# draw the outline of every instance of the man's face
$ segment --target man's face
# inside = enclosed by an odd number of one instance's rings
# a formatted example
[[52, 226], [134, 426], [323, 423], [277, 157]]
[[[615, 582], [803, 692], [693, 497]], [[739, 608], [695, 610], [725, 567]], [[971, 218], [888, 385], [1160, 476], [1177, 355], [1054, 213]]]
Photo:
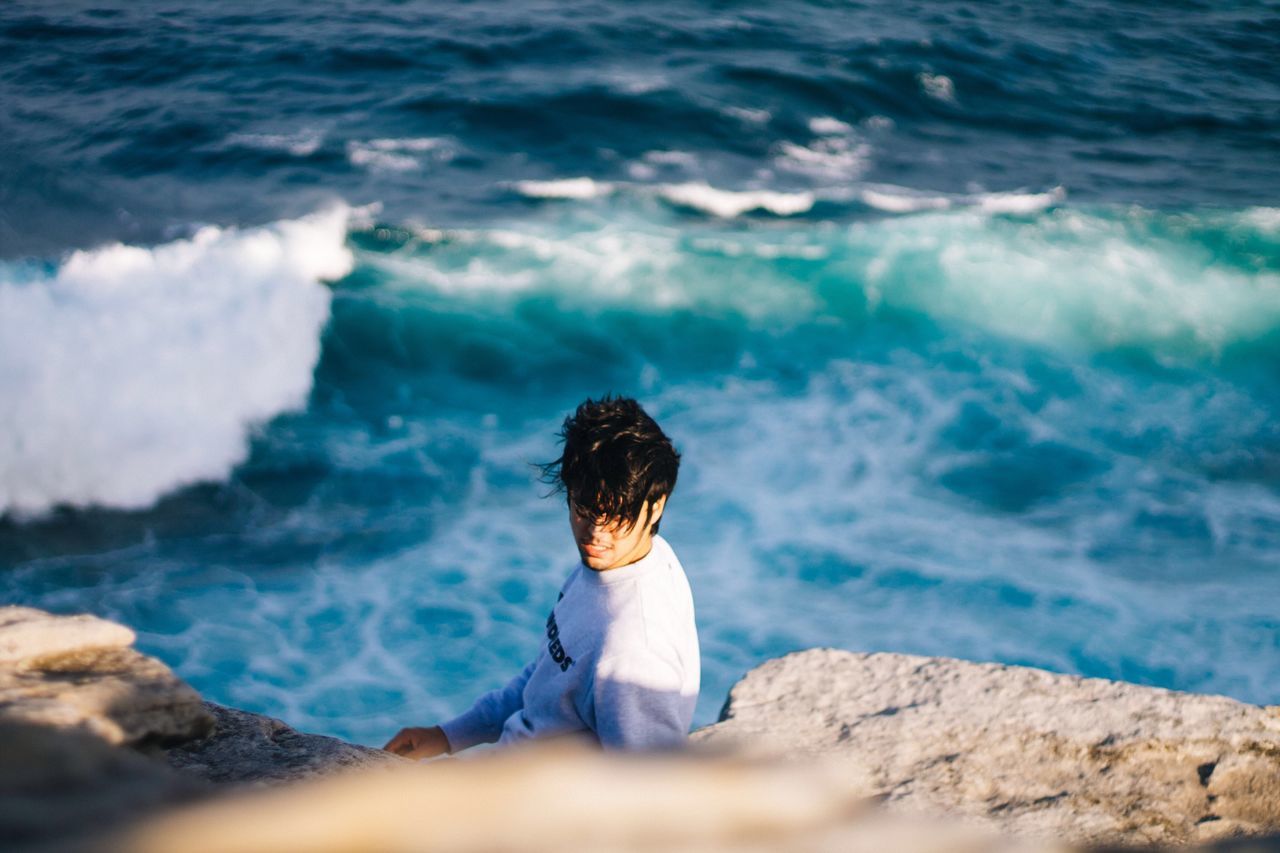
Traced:
[[571, 529], [583, 563], [593, 570], [602, 571], [627, 565], [637, 561], [647, 555], [652, 545], [651, 529], [661, 516], [665, 503], [665, 496], [651, 504], [647, 515], [643, 513], [640, 519], [631, 525], [615, 520], [591, 518], [569, 500], [569, 513]]

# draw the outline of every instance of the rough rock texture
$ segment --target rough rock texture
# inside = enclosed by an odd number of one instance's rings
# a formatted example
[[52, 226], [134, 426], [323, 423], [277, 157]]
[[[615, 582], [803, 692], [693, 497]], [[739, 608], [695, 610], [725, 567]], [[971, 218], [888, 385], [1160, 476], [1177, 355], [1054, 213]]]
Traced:
[[0, 722], [26, 723], [87, 732], [113, 744], [134, 745], [182, 741], [207, 734], [214, 720], [202, 706], [199, 695], [158, 661], [132, 649], [133, 631], [91, 616], [57, 616], [30, 608], [0, 607]]
[[1085, 679], [1028, 668], [894, 654], [861, 654], [831, 649], [812, 649], [769, 661], [748, 673], [732, 690], [718, 723], [695, 732], [690, 739], [701, 748], [732, 746], [752, 753], [826, 759], [841, 767], [845, 777], [869, 794], [882, 794], [894, 811], [951, 815], [1022, 835], [1092, 843], [1174, 843], [1280, 830], [1280, 708], [1262, 708], [1222, 697], [1189, 694], [1097, 679]]
[[[332, 738], [296, 732], [278, 720], [204, 702], [162, 664], [131, 649], [132, 631], [92, 617], [64, 617], [13, 607], [0, 609], [0, 849], [165, 851], [472, 850], [620, 850], [878, 852], [1061, 850], [1063, 842], [1168, 843], [1280, 829], [1280, 709], [1020, 668], [886, 654], [866, 655], [819, 648], [767, 662], [734, 686], [720, 723], [695, 732], [690, 755], [632, 756], [573, 751], [553, 742], [423, 765]], [[1280, 836], [1229, 850], [1280, 853]], [[959, 815], [971, 825], [934, 824], [913, 815]], [[889, 813], [867, 807], [868, 797], [886, 799]], [[994, 830], [1014, 830], [1026, 840], [999, 839]]]
[[204, 707], [216, 721], [215, 730], [209, 736], [174, 747], [166, 751], [172, 768], [218, 783], [283, 782], [325, 775], [339, 770], [387, 764], [407, 764], [406, 760], [383, 751], [356, 745], [331, 737], [298, 732], [277, 719], [206, 702]]
[[0, 847], [6, 849], [95, 832], [195, 796], [211, 787], [196, 778], [179, 776], [158, 759], [118, 745], [149, 747], [206, 733], [213, 723], [196, 693], [159, 662], [130, 648], [135, 636], [128, 628], [90, 616], [57, 616], [30, 608], [4, 607], [0, 609]]
[[384, 763], [408, 764], [404, 759], [327, 737], [302, 734], [273, 719], [201, 702], [200, 696], [161, 663], [130, 648], [135, 636], [128, 628], [90, 616], [57, 616], [30, 608], [0, 607], [0, 849], [78, 841], [90, 847], [96, 834], [123, 822], [145, 820], [173, 804], [214, 795], [218, 789], [209, 782], [280, 782], [322, 775], [338, 769]]

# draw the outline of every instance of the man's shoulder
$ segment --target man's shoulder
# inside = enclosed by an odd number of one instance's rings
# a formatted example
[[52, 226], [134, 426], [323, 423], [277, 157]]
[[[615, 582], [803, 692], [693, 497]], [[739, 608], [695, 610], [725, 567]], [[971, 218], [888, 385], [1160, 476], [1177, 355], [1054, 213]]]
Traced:
[[691, 596], [691, 590], [688, 576], [682, 564], [671, 545], [664, 538], [654, 535], [654, 547], [662, 549], [663, 558], [669, 570], [664, 575], [669, 595], [683, 598]]
[[673, 561], [678, 562], [674, 549], [666, 538], [658, 534], [654, 534], [652, 538], [653, 547], [660, 549], [666, 558]]
[[557, 601], [563, 598], [568, 589], [578, 577], [582, 568], [581, 562], [569, 570], [558, 592]]
[[678, 579], [668, 577], [667, 581], [635, 584], [625, 593], [611, 599], [608, 604], [608, 618], [601, 631], [603, 653], [641, 649], [665, 649], [679, 644], [679, 638], [688, 630], [691, 600], [687, 583], [682, 576]]

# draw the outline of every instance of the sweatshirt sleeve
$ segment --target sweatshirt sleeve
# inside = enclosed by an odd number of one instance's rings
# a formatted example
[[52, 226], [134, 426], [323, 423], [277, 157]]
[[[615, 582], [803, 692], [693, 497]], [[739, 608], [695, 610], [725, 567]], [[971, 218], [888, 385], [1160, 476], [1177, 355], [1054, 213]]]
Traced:
[[692, 711], [690, 698], [680, 694], [681, 677], [676, 668], [663, 658], [646, 649], [605, 658], [597, 664], [593, 687], [596, 733], [604, 749], [633, 750], [679, 748], [686, 742]]
[[501, 736], [504, 723], [510, 715], [523, 707], [523, 691], [537, 663], [537, 657], [502, 688], [491, 691], [478, 698], [468, 711], [440, 725], [449, 743], [451, 752], [458, 752], [478, 744], [496, 742]]

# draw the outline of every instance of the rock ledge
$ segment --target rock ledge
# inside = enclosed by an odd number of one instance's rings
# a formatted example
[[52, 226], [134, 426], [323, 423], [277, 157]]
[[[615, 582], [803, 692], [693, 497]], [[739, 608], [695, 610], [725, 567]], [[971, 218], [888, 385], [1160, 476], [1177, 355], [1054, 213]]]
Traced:
[[1198, 695], [1020, 667], [886, 653], [864, 654], [832, 649], [811, 649], [768, 661], [752, 670], [732, 688], [719, 722], [694, 732], [692, 742], [733, 746], [751, 752], [835, 762], [870, 794], [883, 795], [893, 811], [961, 816], [971, 822], [1022, 835], [1084, 843], [1177, 843], [1280, 830], [1280, 708], [1263, 708], [1219, 696]]
[[204, 708], [199, 694], [172, 673], [166, 665], [131, 648], [135, 636], [129, 628], [90, 616], [58, 616], [35, 609], [11, 606], [0, 608], [0, 722], [33, 724], [88, 733], [113, 744], [136, 745], [176, 743], [209, 733], [214, 719]]
[[224, 784], [285, 782], [326, 775], [340, 770], [386, 764], [406, 764], [405, 760], [381, 750], [351, 744], [336, 738], [299, 732], [277, 719], [207, 702], [203, 706], [216, 721], [216, 727], [209, 736], [167, 750], [169, 765], [179, 771], [196, 775], [211, 782]]

